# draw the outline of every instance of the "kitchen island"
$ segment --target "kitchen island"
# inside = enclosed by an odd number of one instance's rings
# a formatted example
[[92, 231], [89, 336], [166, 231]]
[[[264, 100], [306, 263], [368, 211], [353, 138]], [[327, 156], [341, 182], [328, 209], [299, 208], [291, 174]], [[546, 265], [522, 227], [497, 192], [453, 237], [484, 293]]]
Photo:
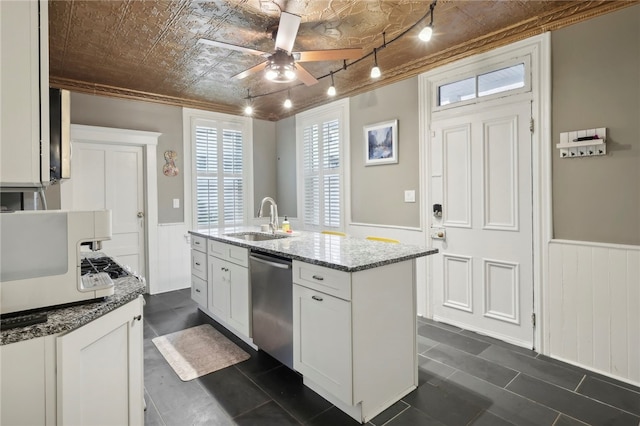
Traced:
[[[250, 273], [253, 257], [268, 255], [290, 261], [292, 313], [291, 324], [280, 325], [292, 333], [293, 368], [303, 376], [303, 383], [359, 422], [365, 423], [415, 389], [418, 383], [416, 328], [416, 289], [415, 258], [437, 253], [435, 249], [302, 231], [271, 236], [250, 226], [191, 232], [192, 262], [192, 296], [202, 310], [251, 345], [256, 324], [252, 325], [251, 280], [261, 279], [260, 274]], [[261, 311], [261, 318], [270, 318]]]
[[120, 424], [143, 425], [143, 358], [142, 347], [143, 333], [142, 308], [145, 283], [134, 275], [114, 279], [114, 294], [102, 300], [69, 307], [46, 309], [47, 322], [0, 331], [1, 393], [0, 424]]

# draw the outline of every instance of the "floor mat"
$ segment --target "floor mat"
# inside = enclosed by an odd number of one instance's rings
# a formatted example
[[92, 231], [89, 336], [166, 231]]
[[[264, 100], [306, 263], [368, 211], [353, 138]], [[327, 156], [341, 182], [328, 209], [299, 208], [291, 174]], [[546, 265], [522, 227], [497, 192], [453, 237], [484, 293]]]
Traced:
[[193, 379], [249, 359], [250, 355], [228, 339], [209, 324], [205, 324], [151, 339], [166, 360], [174, 370], [181, 380], [188, 381]]

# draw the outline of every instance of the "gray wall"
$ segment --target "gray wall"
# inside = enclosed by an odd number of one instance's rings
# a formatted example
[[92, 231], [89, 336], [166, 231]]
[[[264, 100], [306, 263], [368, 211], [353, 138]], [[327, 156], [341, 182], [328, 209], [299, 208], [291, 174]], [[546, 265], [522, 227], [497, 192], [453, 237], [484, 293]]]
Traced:
[[[71, 93], [71, 123], [76, 124], [149, 131], [162, 133], [159, 139], [157, 149], [158, 223], [179, 223], [184, 221], [184, 182], [185, 174], [183, 157], [182, 108], [174, 106], [138, 101], [127, 100], [77, 93]], [[175, 150], [178, 154], [176, 165], [180, 172], [177, 177], [166, 177], [162, 172], [162, 168], [165, 162], [163, 153], [168, 150]], [[179, 198], [181, 207], [175, 210], [172, 206], [173, 198]]]
[[[640, 5], [638, 5], [553, 32], [552, 37], [552, 72], [553, 86], [552, 103], [553, 203], [554, 237], [560, 239], [640, 245]], [[555, 144], [559, 142], [559, 133], [598, 127], [607, 127], [607, 156], [560, 160]]]
[[[350, 104], [351, 149], [350, 153], [351, 171], [351, 197], [352, 221], [358, 223], [415, 227], [420, 227], [420, 207], [421, 200], [419, 176], [419, 162], [418, 78], [414, 77], [352, 98]], [[362, 126], [398, 118], [398, 145], [399, 163], [365, 167], [365, 143]], [[404, 203], [404, 190], [415, 190], [416, 203]]]
[[249, 217], [256, 217], [258, 208], [262, 199], [267, 196], [274, 198], [278, 204], [280, 216], [280, 205], [277, 194], [277, 185], [276, 132], [276, 126], [274, 122], [253, 119], [253, 151], [254, 211], [249, 213]]
[[[184, 171], [183, 148], [182, 108], [160, 104], [90, 95], [71, 92], [71, 123], [76, 124], [150, 131], [162, 133], [159, 139], [157, 151], [158, 179], [158, 223], [178, 223], [184, 221], [184, 179], [189, 177]], [[276, 197], [277, 188], [276, 181], [276, 125], [272, 122], [253, 119], [254, 148], [254, 193], [256, 201], [256, 211], [263, 194]], [[175, 177], [165, 177], [161, 170], [165, 163], [164, 154], [165, 150], [174, 150], [179, 154], [176, 163], [181, 173]], [[52, 188], [47, 191], [47, 198], [53, 208], [59, 208], [59, 189]], [[180, 199], [180, 208], [175, 210], [172, 206], [174, 197]], [[250, 211], [250, 217], [256, 214]]]
[[277, 152], [277, 201], [280, 216], [297, 217], [297, 187], [296, 164], [296, 148], [295, 117], [290, 117], [276, 122]]

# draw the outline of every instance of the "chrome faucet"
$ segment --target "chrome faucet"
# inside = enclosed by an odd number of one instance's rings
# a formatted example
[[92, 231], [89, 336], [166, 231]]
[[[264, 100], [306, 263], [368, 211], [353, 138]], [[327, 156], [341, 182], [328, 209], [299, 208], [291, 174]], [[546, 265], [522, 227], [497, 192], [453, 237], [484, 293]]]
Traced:
[[269, 227], [273, 235], [279, 227], [278, 218], [278, 214], [277, 205], [274, 200], [270, 197], [265, 197], [261, 202], [260, 210], [259, 208], [258, 213], [258, 217], [263, 217], [263, 209], [266, 202], [268, 202], [271, 204], [270, 209], [270, 218]]

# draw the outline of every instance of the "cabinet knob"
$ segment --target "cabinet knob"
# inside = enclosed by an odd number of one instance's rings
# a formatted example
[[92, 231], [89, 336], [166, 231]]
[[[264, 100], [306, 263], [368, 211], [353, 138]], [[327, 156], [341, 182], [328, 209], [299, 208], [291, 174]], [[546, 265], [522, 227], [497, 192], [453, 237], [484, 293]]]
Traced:
[[312, 278], [319, 281], [323, 281], [324, 278], [321, 276], [317, 275], [313, 275]]
[[200, 266], [200, 263], [199, 262], [195, 262], [195, 265]]
[[314, 296], [316, 295], [312, 296], [312, 300], [313, 299], [317, 301], [323, 301], [323, 298], [318, 296]]
[[201, 291], [199, 289], [195, 289], [195, 292], [200, 293]]
[[137, 315], [139, 316], [134, 316], [133, 320], [135, 321], [136, 320], [140, 321], [142, 319], [142, 315]]

